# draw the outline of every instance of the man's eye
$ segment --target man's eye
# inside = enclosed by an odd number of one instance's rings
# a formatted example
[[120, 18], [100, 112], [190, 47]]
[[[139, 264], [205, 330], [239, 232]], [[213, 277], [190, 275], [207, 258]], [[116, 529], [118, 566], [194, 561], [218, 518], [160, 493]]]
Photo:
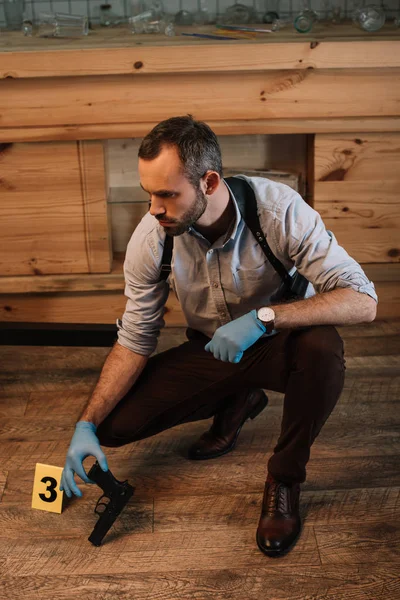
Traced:
[[[168, 198], [172, 198], [176, 196], [176, 194], [171, 192], [171, 193], [154, 194], [159, 198], [168, 199]], [[151, 196], [148, 200], [149, 204], [151, 203]]]

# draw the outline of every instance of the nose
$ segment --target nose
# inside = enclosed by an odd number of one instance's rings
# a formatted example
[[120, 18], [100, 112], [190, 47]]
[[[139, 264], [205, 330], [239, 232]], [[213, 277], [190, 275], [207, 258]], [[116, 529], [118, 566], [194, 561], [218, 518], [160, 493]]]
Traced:
[[149, 200], [149, 210], [151, 215], [156, 217], [160, 215], [164, 215], [165, 213], [165, 208], [163, 205], [162, 199], [158, 199], [153, 197]]

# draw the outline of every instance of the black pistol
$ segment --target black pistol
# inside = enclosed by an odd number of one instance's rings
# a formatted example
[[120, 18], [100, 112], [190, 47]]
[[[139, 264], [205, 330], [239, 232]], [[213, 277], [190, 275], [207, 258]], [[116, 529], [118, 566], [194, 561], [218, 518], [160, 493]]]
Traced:
[[[116, 479], [112, 474], [110, 470], [104, 472], [96, 461], [93, 465], [88, 473], [88, 477], [98, 485], [104, 492], [98, 501], [94, 510], [95, 514], [100, 516], [91, 534], [88, 539], [93, 545], [100, 546], [104, 537], [129, 500], [132, 496], [135, 490], [127, 481], [121, 482]], [[109, 498], [109, 503], [101, 502], [104, 498]]]

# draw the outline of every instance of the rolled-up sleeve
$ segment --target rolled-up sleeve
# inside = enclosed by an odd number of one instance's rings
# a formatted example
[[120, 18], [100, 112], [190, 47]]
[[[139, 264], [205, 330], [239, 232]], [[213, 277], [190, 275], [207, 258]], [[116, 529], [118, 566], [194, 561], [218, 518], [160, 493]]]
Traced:
[[159, 276], [162, 247], [152, 233], [147, 231], [142, 221], [135, 230], [128, 245], [124, 263], [125, 293], [127, 300], [125, 311], [121, 320], [117, 320], [118, 332], [118, 343], [131, 350], [144, 356], [150, 356], [157, 347], [157, 339], [165, 323], [163, 318], [170, 285], [165, 281], [159, 281]]
[[358, 292], [368, 294], [378, 303], [378, 299], [373, 282], [369, 280], [359, 263], [349, 255], [345, 249], [339, 245], [333, 232], [326, 229], [320, 214], [307, 204], [299, 194], [294, 193], [290, 200], [283, 204], [281, 218], [277, 220], [278, 226], [276, 233], [277, 243], [285, 254], [289, 255], [297, 269], [314, 287], [318, 293], [326, 292], [339, 287], [346, 287], [351, 288]]

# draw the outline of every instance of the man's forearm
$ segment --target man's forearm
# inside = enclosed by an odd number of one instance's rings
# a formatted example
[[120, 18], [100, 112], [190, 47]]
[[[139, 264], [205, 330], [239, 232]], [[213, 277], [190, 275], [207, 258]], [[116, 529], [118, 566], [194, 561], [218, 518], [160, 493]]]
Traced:
[[275, 313], [275, 326], [277, 330], [304, 326], [329, 324], [336, 325], [348, 325], [374, 321], [376, 314], [376, 301], [366, 294], [357, 292], [349, 288], [337, 288], [330, 291], [316, 295], [304, 300], [276, 305], [271, 305]]
[[133, 385], [146, 365], [148, 358], [133, 352], [122, 346], [117, 342], [112, 349], [105, 362], [98, 382], [88, 404], [79, 420], [89, 421], [98, 426], [112, 410]]

